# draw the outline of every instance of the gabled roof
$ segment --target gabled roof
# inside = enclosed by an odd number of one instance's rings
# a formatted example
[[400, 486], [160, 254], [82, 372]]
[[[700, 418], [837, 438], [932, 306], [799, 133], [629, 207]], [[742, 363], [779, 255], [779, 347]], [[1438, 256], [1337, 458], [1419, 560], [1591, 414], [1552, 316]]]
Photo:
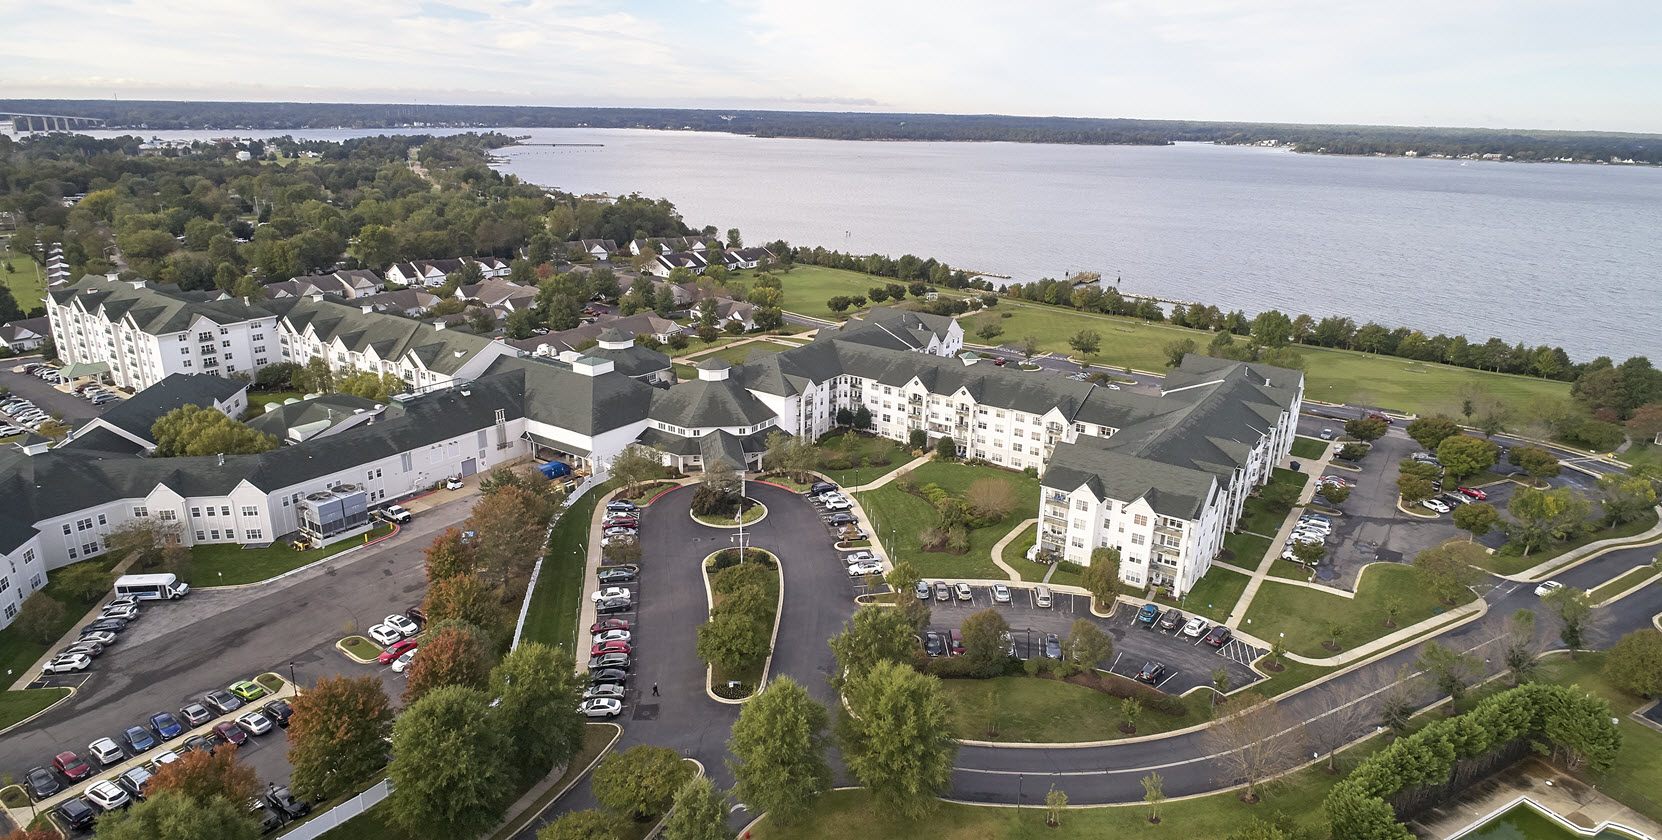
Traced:
[[696, 380], [680, 383], [669, 389], [655, 390], [648, 415], [651, 419], [686, 428], [739, 427], [755, 426], [777, 415], [746, 389], [743, 369], [735, 369], [728, 378], [719, 380]]
[[154, 442], [151, 431], [154, 422], [169, 412], [188, 404], [193, 404], [202, 408], [211, 408], [216, 402], [223, 403], [230, 400], [248, 386], [244, 383], [210, 374], [192, 374], [174, 373], [155, 384], [138, 392], [131, 398], [116, 402], [98, 418], [143, 440]]
[[[614, 370], [627, 376], [634, 377], [644, 376], [670, 369], [672, 360], [665, 354], [631, 343], [627, 347], [616, 349], [609, 349], [603, 346], [597, 346], [582, 352], [584, 356], [609, 360], [613, 362]], [[623, 340], [633, 341], [633, 336], [626, 336]]]
[[1189, 521], [1198, 518], [1218, 482], [1210, 472], [1162, 463], [1108, 449], [1109, 440], [1082, 435], [1077, 443], [1059, 443], [1055, 446], [1041, 483], [1043, 487], [1069, 492], [1086, 485], [1099, 500], [1112, 499], [1127, 503], [1144, 499], [1156, 513]]
[[595, 376], [576, 373], [568, 366], [558, 361], [504, 357], [494, 361], [481, 378], [502, 378], [520, 382], [524, 395], [524, 417], [585, 435], [595, 435], [644, 420], [654, 396], [658, 390], [616, 370]]

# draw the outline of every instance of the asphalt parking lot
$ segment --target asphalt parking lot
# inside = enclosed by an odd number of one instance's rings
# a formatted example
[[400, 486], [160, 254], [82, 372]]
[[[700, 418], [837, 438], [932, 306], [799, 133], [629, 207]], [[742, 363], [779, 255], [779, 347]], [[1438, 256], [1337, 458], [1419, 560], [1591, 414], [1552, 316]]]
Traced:
[[943, 632], [958, 628], [971, 614], [990, 608], [1000, 611], [1010, 625], [1019, 658], [1026, 659], [1043, 651], [1045, 634], [1053, 633], [1065, 639], [1076, 619], [1090, 619], [1113, 638], [1115, 654], [1104, 670], [1133, 679], [1146, 662], [1153, 660], [1166, 665], [1167, 675], [1156, 687], [1165, 692], [1178, 695], [1200, 686], [1211, 686], [1213, 669], [1225, 668], [1234, 689], [1261, 679], [1247, 664], [1264, 652], [1237, 640], [1219, 648], [1213, 648], [1196, 638], [1182, 637], [1179, 630], [1151, 630], [1135, 623], [1136, 608], [1123, 604], [1111, 618], [1103, 619], [1090, 614], [1088, 597], [1056, 592], [1049, 609], [1037, 606], [1031, 588], [1012, 586], [1010, 604], [994, 604], [990, 587], [971, 587], [971, 601], [930, 601], [931, 615], [930, 629]]
[[27, 399], [46, 412], [62, 414], [67, 425], [77, 426], [99, 415], [110, 403], [103, 407], [95, 407], [89, 402], [76, 396], [60, 391], [45, 381], [33, 375], [17, 372], [16, 369], [27, 363], [40, 361], [38, 357], [7, 359], [5, 364], [0, 369], [0, 386], [10, 389], [10, 393]]
[[[382, 546], [270, 583], [251, 587], [196, 590], [178, 602], [145, 602], [138, 620], [84, 673], [52, 680], [70, 680], [79, 687], [74, 698], [0, 740], [0, 772], [18, 778], [64, 749], [80, 753], [98, 737], [117, 737], [125, 727], [142, 724], [153, 712], [177, 710], [206, 692], [269, 671], [306, 685], [324, 676], [378, 674], [396, 707], [404, 679], [384, 665], [354, 663], [333, 646], [352, 627], [358, 632], [421, 601], [426, 586], [422, 551], [435, 533], [466, 518], [475, 497], [468, 496], [427, 511]], [[284, 783], [289, 774], [284, 737], [270, 732], [252, 739], [241, 754], [265, 782]]]

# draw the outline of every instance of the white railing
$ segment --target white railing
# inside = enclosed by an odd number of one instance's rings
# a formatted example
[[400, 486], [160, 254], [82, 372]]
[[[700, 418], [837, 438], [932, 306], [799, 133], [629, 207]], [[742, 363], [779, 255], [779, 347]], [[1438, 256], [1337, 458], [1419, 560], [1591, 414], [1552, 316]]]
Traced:
[[388, 797], [391, 791], [391, 785], [389, 780], [384, 779], [362, 793], [327, 811], [321, 812], [308, 821], [293, 830], [281, 835], [282, 840], [312, 840], [337, 827]]
[[528, 612], [546, 553], [546, 546], [552, 535], [554, 529], [564, 517], [564, 508], [568, 508], [590, 490], [609, 480], [609, 473], [601, 471], [584, 478], [563, 501], [562, 508], [551, 520], [544, 539], [545, 550], [538, 558], [533, 568], [516, 625], [511, 648], [516, 648], [522, 635]]

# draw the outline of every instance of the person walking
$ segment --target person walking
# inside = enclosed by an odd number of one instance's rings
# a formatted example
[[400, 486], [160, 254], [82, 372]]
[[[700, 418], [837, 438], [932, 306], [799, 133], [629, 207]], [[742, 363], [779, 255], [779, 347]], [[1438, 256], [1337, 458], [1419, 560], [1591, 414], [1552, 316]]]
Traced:
[[658, 685], [655, 681], [652, 687], [652, 696], [656, 697], [659, 696], [659, 690]]

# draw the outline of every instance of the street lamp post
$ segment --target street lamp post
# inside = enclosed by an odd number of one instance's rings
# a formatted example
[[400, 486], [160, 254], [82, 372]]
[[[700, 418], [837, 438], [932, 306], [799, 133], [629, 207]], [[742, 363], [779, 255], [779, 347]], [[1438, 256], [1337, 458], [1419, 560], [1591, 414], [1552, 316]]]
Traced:
[[290, 684], [298, 690], [297, 682], [295, 676], [295, 663], [292, 661], [289, 662], [290, 678]]

